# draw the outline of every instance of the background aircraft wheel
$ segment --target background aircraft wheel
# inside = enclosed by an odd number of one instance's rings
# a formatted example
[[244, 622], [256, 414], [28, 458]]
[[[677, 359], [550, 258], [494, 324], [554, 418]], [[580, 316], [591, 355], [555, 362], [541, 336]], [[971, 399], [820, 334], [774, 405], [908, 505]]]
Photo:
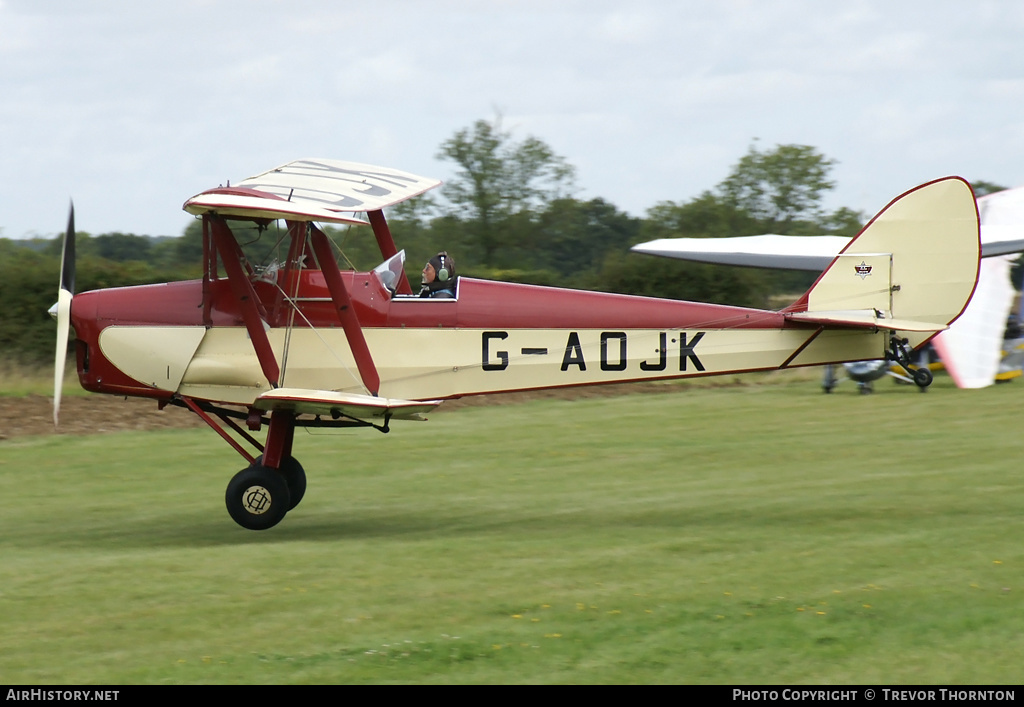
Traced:
[[248, 530], [263, 530], [272, 527], [281, 521], [291, 507], [291, 501], [288, 485], [283, 475], [274, 470], [258, 465], [253, 465], [237, 473], [228, 484], [225, 500], [228, 512], [234, 521]]
[[829, 364], [824, 367], [824, 373], [822, 383], [823, 393], [830, 394], [837, 384], [837, 382], [833, 366]]
[[929, 369], [925, 368], [917, 368], [913, 374], [914, 381], [922, 390], [931, 384], [933, 377]]
[[[289, 510], [295, 508], [303, 498], [306, 490], [306, 476], [303, 468], [299, 462], [292, 456], [288, 456], [282, 460], [279, 472], [285, 479], [288, 486], [291, 500]], [[254, 461], [252, 466], [262, 466], [263, 455], [259, 455]]]

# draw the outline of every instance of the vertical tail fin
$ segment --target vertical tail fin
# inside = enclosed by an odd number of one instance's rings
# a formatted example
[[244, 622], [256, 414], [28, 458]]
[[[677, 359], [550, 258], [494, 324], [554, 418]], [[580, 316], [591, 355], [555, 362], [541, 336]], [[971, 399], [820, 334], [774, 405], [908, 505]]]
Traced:
[[958, 318], [970, 300], [977, 281], [981, 248], [977, 205], [970, 184], [958, 177], [949, 177], [924, 184], [899, 196], [877, 214], [832, 262], [806, 294], [786, 310], [800, 319], [826, 318], [844, 313], [855, 319], [858, 313], [873, 312], [878, 321], [891, 320], [907, 323], [905, 331], [898, 325], [885, 327], [898, 330], [915, 348]]

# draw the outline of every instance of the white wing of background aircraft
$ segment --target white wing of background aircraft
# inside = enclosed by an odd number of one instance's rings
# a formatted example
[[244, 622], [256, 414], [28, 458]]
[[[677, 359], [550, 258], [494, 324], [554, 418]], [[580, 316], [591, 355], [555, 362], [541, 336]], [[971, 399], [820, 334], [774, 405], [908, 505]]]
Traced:
[[[1009, 278], [1011, 263], [1024, 249], [1024, 186], [990, 194], [977, 199], [981, 223], [982, 260], [977, 289], [965, 312], [945, 331], [936, 336], [933, 342], [949, 373], [959, 387], [968, 388], [988, 386], [995, 380], [1003, 353], [1004, 333], [1015, 293]], [[742, 237], [658, 239], [633, 246], [635, 252], [705, 263], [813, 271], [817, 272], [825, 269], [851, 239], [839, 236], [792, 236], [768, 234]]]

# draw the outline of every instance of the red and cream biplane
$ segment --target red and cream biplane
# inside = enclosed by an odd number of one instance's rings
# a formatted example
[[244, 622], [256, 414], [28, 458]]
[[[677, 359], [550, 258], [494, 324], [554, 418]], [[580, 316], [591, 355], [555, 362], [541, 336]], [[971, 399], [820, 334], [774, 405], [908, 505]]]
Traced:
[[[978, 214], [970, 185], [955, 176], [925, 184], [892, 201], [835, 258], [806, 294], [784, 310], [775, 311], [458, 278], [451, 299], [420, 298], [412, 292], [383, 210], [438, 186], [441, 182], [388, 168], [322, 159], [307, 159], [290, 163], [230, 186], [211, 189], [186, 200], [184, 210], [203, 219], [204, 277], [200, 280], [100, 290], [74, 295], [74, 215], [65, 237], [60, 293], [56, 311], [58, 335], [54, 417], [56, 424], [69, 325], [75, 327], [77, 372], [82, 386], [93, 392], [145, 397], [191, 409], [245, 458], [247, 466], [228, 483], [225, 503], [233, 520], [254, 531], [274, 526], [303, 498], [306, 477], [292, 450], [296, 427], [371, 427], [387, 433], [391, 420], [419, 419], [443, 400], [484, 393], [725, 374], [881, 358], [906, 363], [908, 354], [959, 317], [975, 289], [980, 252]], [[341, 271], [332, 244], [317, 223], [370, 225], [384, 263], [370, 272]], [[249, 263], [235, 235], [239, 225], [263, 227], [283, 220], [289, 243], [286, 261], [262, 268]], [[264, 442], [254, 435], [266, 426]]]

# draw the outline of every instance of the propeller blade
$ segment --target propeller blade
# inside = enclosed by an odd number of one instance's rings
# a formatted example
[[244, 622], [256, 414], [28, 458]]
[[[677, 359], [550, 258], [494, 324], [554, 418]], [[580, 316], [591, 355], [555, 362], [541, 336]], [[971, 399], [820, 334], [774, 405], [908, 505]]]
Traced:
[[74, 208], [72, 203], [66, 232], [63, 240], [60, 283], [57, 303], [54, 307], [57, 323], [57, 336], [55, 356], [54, 385], [54, 408], [53, 413], [55, 429], [58, 427], [58, 423], [70, 326], [70, 315], [75, 283], [75, 243]]
[[75, 240], [74, 207], [72, 202], [70, 206], [68, 223], [63, 242], [61, 268], [60, 289], [64, 289], [73, 294], [75, 287]]
[[70, 325], [70, 315], [72, 295], [68, 290], [61, 289], [58, 294], [58, 302], [56, 306], [57, 324], [57, 339], [55, 357], [54, 384], [54, 406], [53, 413], [55, 429], [57, 428], [65, 368]]

